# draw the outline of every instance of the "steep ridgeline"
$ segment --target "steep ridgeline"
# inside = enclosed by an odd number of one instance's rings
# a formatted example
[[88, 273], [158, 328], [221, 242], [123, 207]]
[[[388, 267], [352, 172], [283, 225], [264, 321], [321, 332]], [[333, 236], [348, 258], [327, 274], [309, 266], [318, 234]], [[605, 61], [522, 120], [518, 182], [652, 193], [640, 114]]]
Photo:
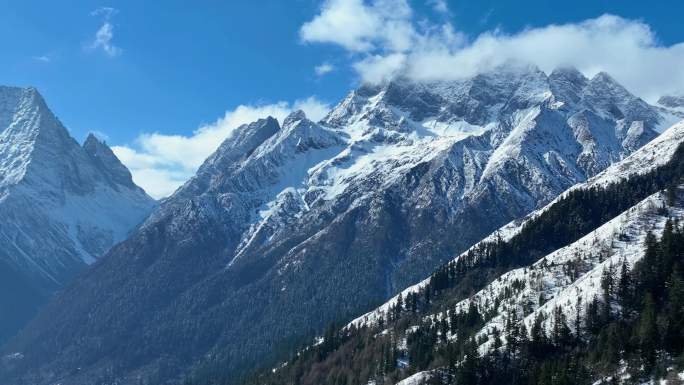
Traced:
[[548, 203], [567, 188], [594, 175], [653, 139], [664, 120], [658, 109], [636, 98], [603, 72], [589, 80], [573, 69], [556, 70], [548, 76], [535, 68], [504, 68], [461, 81], [423, 85], [400, 79], [381, 86], [365, 86], [351, 93], [319, 123], [310, 122], [300, 111], [292, 114], [280, 125], [272, 118], [237, 128], [191, 179], [171, 197], [129, 238], [55, 300], [29, 328], [4, 349], [7, 354], [21, 353], [21, 359], [11, 359], [11, 376], [39, 384], [59, 379], [64, 384], [85, 384], [104, 378], [129, 383], [144, 379], [171, 379], [186, 372], [221, 367], [233, 378], [291, 348], [294, 342], [321, 330], [331, 320], [347, 320], [381, 302], [434, 269], [502, 225]]
[[[302, 350], [293, 360], [256, 376], [248, 384], [396, 384], [474, 384], [592, 384], [599, 379], [608, 383], [636, 383], [684, 371], [684, 269], [684, 122], [679, 123], [624, 160], [612, 166], [595, 177], [566, 191], [549, 205], [528, 215], [525, 219], [508, 224], [440, 268], [427, 279], [407, 289], [383, 305], [338, 330], [330, 329], [316, 343]], [[198, 384], [205, 380], [201, 376], [196, 378]]]
[[82, 147], [77, 143], [48, 108], [38, 92], [31, 88], [0, 87], [0, 219], [0, 343], [12, 335], [28, 320], [56, 289], [60, 288], [87, 265], [93, 262], [115, 243], [122, 240], [153, 208], [155, 201], [132, 182], [131, 175], [106, 145], [90, 135]]

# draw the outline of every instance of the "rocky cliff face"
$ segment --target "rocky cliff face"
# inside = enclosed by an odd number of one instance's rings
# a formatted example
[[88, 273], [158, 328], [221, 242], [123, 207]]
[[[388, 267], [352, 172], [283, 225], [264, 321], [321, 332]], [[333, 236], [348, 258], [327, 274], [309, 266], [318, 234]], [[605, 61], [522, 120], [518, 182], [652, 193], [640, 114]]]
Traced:
[[53, 114], [35, 89], [0, 87], [0, 218], [0, 274], [7, 279], [2, 280], [2, 313], [7, 314], [0, 326], [0, 340], [5, 339], [33, 314], [38, 305], [85, 267], [107, 251], [113, 244], [122, 240], [152, 209], [155, 203], [143, 190], [133, 184], [130, 173], [116, 158], [107, 146], [91, 136], [82, 147], [76, 142]]
[[281, 124], [271, 118], [241, 127], [208, 159], [195, 176], [159, 207], [136, 232], [57, 298], [25, 332], [5, 348], [6, 353], [21, 353], [23, 358], [14, 360], [6, 375], [43, 384], [58, 378], [65, 384], [84, 384], [109, 374], [123, 383], [156, 376], [168, 379], [194, 368], [200, 361], [220, 362], [238, 373], [275, 356], [277, 349], [334, 321], [347, 320], [387, 298], [502, 225], [547, 203], [571, 185], [584, 181], [653, 139], [663, 119], [658, 110], [630, 94], [605, 73], [588, 79], [573, 69], [561, 69], [547, 75], [535, 68], [503, 68], [459, 82], [419, 84], [400, 79], [381, 86], [365, 86], [352, 92], [319, 123], [310, 122], [301, 112], [294, 113]]

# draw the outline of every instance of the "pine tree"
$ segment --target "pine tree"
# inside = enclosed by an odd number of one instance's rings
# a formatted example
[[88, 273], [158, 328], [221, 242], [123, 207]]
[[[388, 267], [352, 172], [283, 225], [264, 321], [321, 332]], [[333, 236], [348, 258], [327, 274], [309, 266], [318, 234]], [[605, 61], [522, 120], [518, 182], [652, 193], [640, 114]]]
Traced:
[[623, 260], [620, 271], [620, 275], [618, 280], [617, 295], [620, 305], [624, 311], [629, 308], [632, 304], [632, 284], [633, 286], [631, 275], [629, 271], [629, 267], [626, 261], [627, 260]]
[[680, 352], [684, 349], [684, 278], [678, 266], [676, 266], [668, 280], [667, 289], [666, 323], [664, 334], [664, 340], [666, 349], [671, 353]]
[[404, 305], [402, 293], [401, 292], [398, 296], [397, 301], [395, 308], [395, 316], [394, 318], [398, 320], [401, 316], [401, 314], [403, 310]]
[[676, 196], [677, 186], [674, 184], [670, 184], [672, 185], [669, 185], [666, 192], [667, 200], [667, 204], [670, 206], [674, 206], [676, 201]]
[[530, 350], [533, 357], [542, 357], [545, 353], [547, 343], [547, 339], [544, 328], [544, 322], [545, 318], [543, 312], [539, 311], [536, 316], [530, 332]]
[[567, 320], [562, 308], [559, 306], [554, 309], [553, 328], [553, 337], [553, 341], [557, 348], [561, 349], [569, 346], [572, 340], [572, 337], [570, 329], [567, 324]]
[[607, 268], [603, 270], [601, 281], [601, 285], [603, 298], [602, 315], [602, 322], [607, 323], [611, 320], [611, 307], [612, 295], [614, 283], [613, 270], [614, 270], [612, 265]]
[[509, 313], [508, 321], [507, 319], [506, 325], [507, 331], [506, 329], [507, 341], [506, 350], [507, 356], [512, 359], [516, 359], [521, 343], [522, 338], [519, 321], [518, 322], [517, 312], [514, 310]]
[[462, 363], [458, 370], [456, 383], [459, 384], [478, 385], [479, 355], [477, 351], [477, 345], [473, 339], [469, 339], [466, 343], [464, 349], [464, 358]]
[[581, 319], [581, 309], [582, 297], [578, 295], [577, 300], [575, 306], [575, 319], [574, 328], [575, 336], [578, 342], [580, 341], [582, 336]]
[[498, 355], [500, 349], [502, 345], [501, 334], [501, 333], [498, 328], [494, 327], [492, 331], [492, 336], [493, 344], [492, 348], [495, 355]]
[[637, 331], [638, 335], [637, 335], [641, 352], [641, 357], [644, 363], [645, 371], [648, 373], [654, 366], [656, 362], [656, 352], [659, 340], [658, 335], [657, 322], [655, 304], [651, 293], [647, 293], [644, 298], [638, 327]]
[[598, 300], [595, 296], [589, 304], [588, 302], [586, 309], [586, 327], [587, 331], [591, 334], [596, 334], [600, 328], [602, 323], [601, 318], [599, 314], [599, 304]]

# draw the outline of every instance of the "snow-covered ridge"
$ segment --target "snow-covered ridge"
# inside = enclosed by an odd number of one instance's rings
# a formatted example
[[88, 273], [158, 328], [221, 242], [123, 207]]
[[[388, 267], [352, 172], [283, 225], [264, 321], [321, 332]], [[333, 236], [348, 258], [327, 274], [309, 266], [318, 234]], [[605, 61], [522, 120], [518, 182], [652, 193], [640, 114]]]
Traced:
[[[585, 182], [573, 186], [544, 207], [533, 212], [524, 218], [510, 222], [483, 239], [453, 260], [455, 261], [484, 244], [495, 242], [499, 240], [505, 241], [510, 239], [520, 232], [526, 223], [540, 216], [572, 191], [604, 186], [627, 179], [635, 175], [641, 175], [667, 163], [671, 159], [677, 149], [684, 141], [684, 120], [667, 130], [655, 139], [623, 160], [614, 164], [599, 174]], [[355, 319], [348, 324], [358, 327], [366, 323], [375, 324], [380, 318], [384, 318], [389, 309], [395, 305], [400, 295], [404, 298], [411, 293], [418, 293], [430, 283], [429, 277], [422, 281], [405, 289], [377, 308]]]
[[[610, 269], [616, 274], [625, 261], [630, 268], [644, 256], [644, 240], [649, 232], [659, 236], [665, 226], [667, 219], [684, 219], [684, 208], [680, 204], [668, 208], [666, 198], [663, 193], [656, 193], [572, 244], [551, 253], [529, 266], [513, 270], [504, 274], [473, 296], [458, 303], [452, 311], [465, 312], [473, 302], [483, 314], [494, 310], [497, 315], [481, 330], [478, 336], [487, 336], [493, 328], [504, 331], [504, 321], [510, 312], [515, 312], [529, 329], [540, 312], [546, 316], [545, 325], [550, 328], [553, 322], [553, 312], [555, 308], [560, 307], [568, 320], [574, 321], [579, 308], [579, 314], [584, 315], [585, 305], [589, 303], [596, 297], [600, 297], [601, 279], [605, 270]], [[481, 348], [484, 354], [489, 345], [485, 344]], [[435, 318], [441, 318], [445, 314], [436, 314]], [[544, 304], [539, 303], [540, 296], [544, 299]], [[507, 299], [505, 293], [513, 293]], [[662, 211], [662, 207], [667, 207], [666, 212]]]
[[25, 274], [41, 276], [59, 286], [84, 263], [92, 263], [113, 245], [122, 240], [154, 207], [155, 201], [131, 181], [131, 175], [106, 145], [90, 135], [82, 147], [71, 137], [66, 129], [52, 112], [35, 88], [0, 87], [0, 211], [4, 219], [0, 232], [0, 257]]
[[40, 123], [37, 110], [42, 107], [43, 102], [36, 90], [31, 88], [27, 89], [2, 86], [0, 90], [0, 200], [5, 198], [8, 187], [19, 183], [26, 173], [39, 131], [35, 129]]
[[679, 112], [684, 112], [684, 96], [676, 96], [672, 95], [670, 96], [664, 96], [660, 98], [657, 102], [657, 104], [666, 108], [672, 109]]
[[[374, 193], [391, 188], [418, 165], [444, 161], [463, 175], [463, 181], [444, 180], [444, 184], [456, 184], [455, 191], [447, 192], [456, 212], [460, 201], [484, 194], [485, 185], [496, 184], [495, 189], [505, 190], [531, 209], [537, 201], [551, 199], [567, 187], [583, 180], [630, 153], [655, 135], [653, 130], [660, 118], [656, 110], [632, 95], [605, 73], [588, 80], [574, 69], [559, 69], [548, 76], [536, 68], [505, 69], [459, 82], [423, 84], [399, 80], [382, 87], [364, 87], [351, 93], [317, 125], [309, 122], [306, 137], [315, 137], [325, 145], [299, 151], [273, 146], [290, 135], [285, 128], [257, 147], [245, 166], [268, 154], [280, 154], [274, 163], [280, 170], [267, 177], [274, 182], [267, 193], [260, 193], [257, 215], [251, 215], [250, 230], [242, 238], [239, 254], [256, 240], [274, 240], [293, 216], [302, 218], [305, 213], [341, 199], [353, 202], [351, 208]], [[529, 180], [511, 182], [512, 168], [523, 168]], [[284, 153], [310, 154], [303, 165], [300, 156], [285, 160]], [[296, 113], [283, 126], [305, 119], [302, 113]], [[269, 236], [255, 236], [258, 231], [269, 229]], [[615, 126], [605, 125], [609, 120], [616, 120]], [[315, 151], [324, 147], [330, 151]]]
[[605, 186], [628, 179], [633, 176], [645, 174], [665, 164], [671, 160], [675, 152], [684, 141], [684, 120], [666, 130], [652, 141], [622, 160], [610, 166], [605, 170], [585, 182], [574, 185], [545, 206], [529, 214], [524, 218], [510, 222], [487, 237], [482, 242], [489, 242], [497, 239], [508, 240], [520, 232], [526, 223], [542, 214], [573, 191]]

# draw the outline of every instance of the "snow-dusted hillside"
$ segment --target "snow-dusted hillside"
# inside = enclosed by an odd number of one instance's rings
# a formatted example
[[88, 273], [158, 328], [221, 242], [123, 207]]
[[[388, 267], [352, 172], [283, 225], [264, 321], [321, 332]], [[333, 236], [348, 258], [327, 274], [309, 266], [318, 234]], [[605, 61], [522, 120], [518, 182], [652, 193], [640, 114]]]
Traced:
[[[483, 312], [493, 311], [499, 315], [489, 321], [479, 335], [488, 336], [494, 327], [504, 331], [504, 320], [514, 311], [530, 331], [538, 313], [544, 314], [546, 327], [550, 330], [554, 320], [554, 310], [560, 307], [568, 320], [574, 321], [578, 313], [584, 316], [587, 304], [601, 296], [601, 279], [605, 270], [612, 270], [612, 275], [617, 275], [624, 263], [630, 268], [644, 256], [644, 241], [648, 233], [661, 234], [668, 219], [680, 220], [684, 218], [684, 207], [679, 205], [668, 207], [666, 198], [663, 193], [656, 193], [576, 242], [546, 256], [530, 266], [514, 270], [503, 275], [472, 297], [459, 303], [453, 311], [464, 312], [472, 302]], [[485, 344], [482, 348], [483, 353], [487, 351], [489, 345]], [[544, 300], [543, 304], [538, 303], [540, 298]], [[496, 308], [491, 308], [496, 303], [500, 305]]]
[[[521, 219], [515, 220], [501, 227], [455, 258], [454, 261], [467, 255], [470, 250], [475, 250], [484, 244], [491, 243], [497, 240], [506, 241], [510, 239], [521, 231], [525, 225], [547, 211], [557, 203], [573, 191], [604, 186], [627, 179], [636, 175], [642, 175], [670, 161], [676, 150], [684, 141], [684, 121], [676, 124], [652, 141], [620, 162], [614, 164], [602, 172], [586, 181], [573, 186], [544, 207], [534, 211]], [[387, 311], [395, 306], [399, 297], [406, 298], [409, 294], [418, 293], [430, 283], [430, 278], [426, 278], [418, 283], [408, 287], [377, 308], [353, 320], [348, 326], [353, 325], [357, 327], [367, 323], [375, 324], [379, 318], [386, 318]], [[465, 305], [469, 301], [464, 301]]]
[[[0, 218], [0, 269], [5, 281], [1, 292], [18, 296], [36, 291], [43, 299], [58, 288], [120, 241], [149, 214], [156, 202], [132, 182], [131, 175], [107, 146], [91, 135], [82, 146], [76, 142], [49, 109], [37, 91], [32, 88], [0, 87]], [[9, 314], [6, 319], [22, 314], [23, 310], [14, 308], [3, 301], [2, 311]], [[35, 304], [28, 299], [21, 305], [33, 308]]]

